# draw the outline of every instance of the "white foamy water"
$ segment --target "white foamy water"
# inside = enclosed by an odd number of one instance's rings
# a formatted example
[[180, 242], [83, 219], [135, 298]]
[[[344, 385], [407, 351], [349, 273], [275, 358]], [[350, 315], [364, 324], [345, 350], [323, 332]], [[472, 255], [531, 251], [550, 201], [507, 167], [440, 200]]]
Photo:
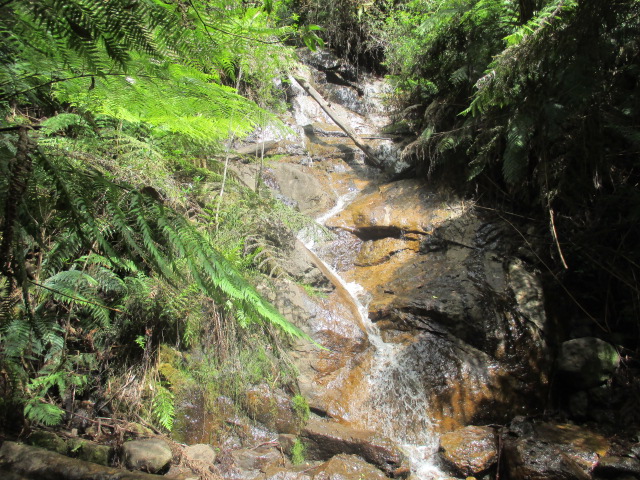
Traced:
[[[418, 372], [415, 357], [410, 354], [410, 345], [394, 343], [388, 343], [383, 340], [377, 327], [368, 317], [368, 305], [363, 304], [360, 299], [366, 297], [366, 292], [362, 286], [354, 282], [346, 282], [337, 271], [317, 256], [313, 248], [315, 244], [309, 231], [299, 233], [299, 239], [323, 266], [331, 281], [341, 286], [349, 295], [351, 302], [356, 306], [360, 316], [359, 321], [375, 351], [371, 368], [366, 377], [369, 388], [369, 403], [353, 412], [349, 412], [349, 418], [391, 439], [401, 447], [409, 460], [413, 477], [422, 480], [433, 480], [445, 476], [434, 463], [434, 458], [439, 443], [428, 415], [429, 409], [428, 398]], [[335, 205], [330, 211], [316, 219], [320, 225], [341, 211], [354, 200], [358, 192], [354, 191], [340, 197]]]

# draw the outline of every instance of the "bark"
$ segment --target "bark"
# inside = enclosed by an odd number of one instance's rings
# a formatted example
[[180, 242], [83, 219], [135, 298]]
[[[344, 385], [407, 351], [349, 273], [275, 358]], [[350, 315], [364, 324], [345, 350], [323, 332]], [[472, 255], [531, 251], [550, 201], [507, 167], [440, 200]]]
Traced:
[[331, 119], [335, 122], [337, 126], [343, 130], [346, 134], [354, 143], [354, 144], [364, 152], [366, 156], [373, 165], [380, 168], [381, 166], [380, 162], [370, 147], [363, 142], [363, 141], [349, 125], [346, 120], [342, 118], [332, 109], [330, 105], [314, 87], [306, 80], [298, 76], [293, 77], [308, 94], [315, 100]]
[[165, 478], [161, 476], [123, 470], [72, 458], [50, 451], [9, 441], [5, 441], [0, 450], [0, 478], [6, 478], [5, 475], [14, 474], [7, 478], [18, 478], [38, 480], [56, 480], [60, 479], [73, 480], [152, 480]]

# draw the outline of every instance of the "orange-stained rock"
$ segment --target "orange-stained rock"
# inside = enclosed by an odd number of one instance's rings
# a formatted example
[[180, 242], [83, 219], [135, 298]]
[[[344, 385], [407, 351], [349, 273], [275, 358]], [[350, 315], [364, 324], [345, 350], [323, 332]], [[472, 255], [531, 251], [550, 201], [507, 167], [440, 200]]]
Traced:
[[335, 456], [326, 462], [308, 471], [314, 480], [328, 480], [332, 479], [349, 480], [388, 480], [388, 477], [379, 469], [368, 463], [358, 456], [354, 455], [349, 455], [341, 454]]
[[491, 427], [469, 426], [440, 436], [440, 455], [446, 463], [453, 467], [456, 472], [464, 476], [472, 476], [481, 475], [495, 465], [497, 460], [497, 449], [495, 432]]
[[445, 203], [441, 197], [431, 193], [425, 188], [423, 183], [417, 180], [402, 180], [378, 186], [373, 192], [362, 195], [339, 214], [326, 222], [328, 227], [349, 229], [354, 231], [363, 238], [381, 238], [389, 236], [398, 237], [409, 234], [425, 234], [431, 232], [438, 224], [454, 215], [459, 215], [459, 207]]
[[406, 459], [402, 453], [392, 441], [373, 431], [360, 430], [331, 421], [316, 418], [310, 420], [302, 431], [302, 435], [310, 459], [327, 459], [342, 453], [359, 456], [368, 462], [384, 470], [387, 474], [391, 474], [396, 470], [405, 466]]
[[401, 252], [406, 251], [417, 252], [419, 248], [419, 242], [415, 240], [410, 240], [391, 238], [385, 238], [378, 240], [364, 241], [355, 261], [355, 265], [359, 267], [367, 267], [380, 265], [389, 261], [395, 255]]

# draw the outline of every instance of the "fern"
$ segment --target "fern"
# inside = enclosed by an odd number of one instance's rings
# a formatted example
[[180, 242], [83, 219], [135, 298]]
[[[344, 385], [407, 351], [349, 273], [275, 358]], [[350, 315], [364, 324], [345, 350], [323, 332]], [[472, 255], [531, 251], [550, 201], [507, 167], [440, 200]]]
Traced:
[[152, 386], [151, 389], [153, 397], [152, 400], [152, 413], [154, 417], [161, 426], [170, 432], [173, 427], [173, 422], [175, 417], [174, 396], [170, 391], [159, 383], [155, 382]]
[[525, 180], [528, 164], [528, 142], [533, 133], [533, 120], [525, 115], [521, 115], [514, 118], [508, 128], [507, 135], [507, 141], [503, 159], [503, 173], [505, 181], [509, 184], [516, 184]]
[[64, 416], [65, 412], [59, 406], [45, 402], [39, 398], [31, 398], [26, 404], [24, 408], [24, 414], [26, 418], [34, 422], [42, 424], [46, 426], [54, 426], [60, 424]]

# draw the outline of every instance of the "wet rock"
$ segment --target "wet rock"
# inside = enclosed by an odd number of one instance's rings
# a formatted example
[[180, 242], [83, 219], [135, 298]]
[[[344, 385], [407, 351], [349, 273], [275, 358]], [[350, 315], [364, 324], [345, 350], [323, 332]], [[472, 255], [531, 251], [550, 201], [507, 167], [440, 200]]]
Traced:
[[280, 468], [268, 469], [263, 475], [256, 478], [256, 480], [312, 480], [312, 478], [307, 472], [303, 471], [296, 471], [288, 470]]
[[177, 480], [200, 480], [201, 476], [190, 468], [185, 466], [177, 465], [172, 465], [168, 472], [162, 477], [166, 479]]
[[507, 434], [503, 436], [503, 456], [507, 470], [514, 478], [567, 479], [589, 479], [596, 466], [607, 456], [611, 446], [608, 440], [600, 434], [585, 428], [569, 424], [559, 424], [546, 422], [536, 423], [519, 416], [512, 423]]
[[630, 476], [633, 478], [640, 478], [640, 460], [637, 458], [631, 457], [610, 456], [601, 459], [595, 467], [593, 471], [594, 475], [604, 478], [612, 478], [617, 479], [626, 476]]
[[270, 389], [266, 383], [247, 389], [245, 402], [249, 415], [270, 429], [280, 433], [296, 434], [300, 431], [301, 420], [292, 407], [290, 398], [284, 392]]
[[313, 343], [299, 340], [292, 352], [292, 356], [300, 373], [299, 378], [299, 385], [301, 393], [307, 400], [310, 407], [316, 410], [328, 411], [340, 407], [341, 392], [335, 388], [331, 388], [331, 383], [342, 376], [342, 369], [357, 365], [359, 361], [359, 355], [370, 345], [360, 320], [358, 310], [344, 288], [336, 288], [327, 295], [313, 296], [300, 286], [288, 281], [276, 281], [275, 288], [261, 291], [287, 318], [307, 332], [314, 340], [326, 349], [320, 350]]
[[298, 438], [296, 435], [288, 434], [279, 434], [278, 437], [278, 443], [283, 452], [287, 455], [291, 457], [292, 450]]
[[157, 473], [167, 469], [172, 459], [172, 452], [167, 442], [159, 438], [152, 438], [148, 439], [125, 442], [123, 446], [123, 458], [125, 466], [129, 469], [134, 470], [139, 470], [151, 473]]
[[417, 242], [391, 238], [385, 238], [375, 241], [365, 241], [362, 245], [354, 264], [361, 267], [379, 265], [388, 261], [391, 257], [399, 252], [406, 250], [417, 250]]
[[429, 233], [430, 226], [436, 219], [452, 214], [449, 210], [434, 205], [435, 197], [427, 193], [421, 182], [414, 180], [402, 180], [379, 186], [375, 191], [362, 195], [339, 214], [332, 218], [327, 223], [328, 227], [349, 229], [365, 240], [378, 239], [388, 237], [398, 238], [402, 236]]
[[600, 385], [610, 378], [620, 362], [620, 356], [612, 345], [600, 339], [593, 337], [585, 337], [566, 341], [561, 346], [558, 358], [558, 371], [566, 381], [570, 382], [573, 387], [586, 389]]
[[246, 470], [260, 470], [264, 471], [269, 465], [281, 464], [283, 461], [283, 457], [281, 452], [277, 448], [268, 446], [257, 447], [259, 448], [235, 450], [231, 454], [235, 461], [235, 465], [239, 468]]
[[465, 476], [473, 476], [482, 475], [496, 464], [497, 458], [496, 436], [494, 431], [491, 427], [469, 426], [440, 436], [440, 457], [459, 474]]
[[305, 171], [298, 165], [294, 165], [286, 163], [274, 163], [269, 169], [278, 190], [285, 197], [293, 201], [301, 212], [311, 216], [316, 215], [331, 208], [335, 203], [336, 199], [315, 176]]
[[388, 477], [380, 470], [356, 455], [349, 455], [341, 454], [333, 457], [328, 461], [308, 471], [314, 480], [360, 480], [364, 479], [371, 480], [386, 480]]
[[581, 469], [578, 464], [557, 447], [535, 439], [525, 439], [505, 438], [503, 454], [504, 454], [509, 478], [545, 480], [587, 480], [592, 477]]
[[218, 473], [224, 478], [228, 480], [250, 480], [263, 477], [260, 474], [277, 469], [288, 469], [292, 466], [281, 451], [275, 447], [270, 445], [263, 445], [250, 449], [240, 449], [224, 452], [220, 455], [216, 465]]
[[55, 479], [78, 480], [155, 480], [163, 477], [139, 472], [130, 472], [64, 456], [60, 454], [35, 447], [24, 445], [9, 441], [5, 441], [0, 449], [0, 478], [18, 478], [22, 480], [51, 480]]
[[342, 453], [359, 456], [368, 462], [380, 468], [388, 474], [392, 474], [397, 470], [404, 467], [405, 458], [395, 444], [388, 439], [374, 432], [356, 429], [333, 422], [320, 419], [311, 419], [302, 431], [302, 437], [307, 449], [308, 459], [325, 460]]
[[[367, 288], [374, 295], [369, 307], [369, 317], [380, 327], [384, 341], [408, 345], [402, 350], [403, 362], [410, 365], [429, 397], [430, 413], [436, 421], [436, 426], [442, 433], [470, 424], [487, 423], [502, 423], [515, 415], [529, 411], [534, 412], [544, 404], [550, 363], [546, 338], [549, 334], [539, 278], [523, 262], [509, 256], [509, 247], [496, 244], [492, 233], [502, 231], [460, 206], [450, 205], [454, 214], [448, 220], [433, 220], [430, 228], [438, 234], [439, 248], [429, 248], [427, 253], [397, 256], [400, 262], [381, 265], [385, 269], [379, 273], [373, 266], [356, 273], [367, 279]], [[441, 203], [431, 199], [433, 205]]]

